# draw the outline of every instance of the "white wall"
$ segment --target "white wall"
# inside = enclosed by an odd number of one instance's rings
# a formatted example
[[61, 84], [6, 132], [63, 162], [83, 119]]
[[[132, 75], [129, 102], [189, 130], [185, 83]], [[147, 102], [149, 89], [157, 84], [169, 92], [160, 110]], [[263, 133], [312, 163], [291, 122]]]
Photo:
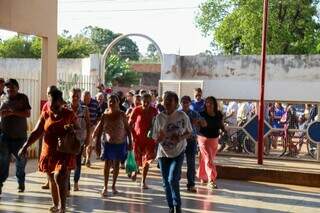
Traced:
[[[205, 95], [213, 95], [220, 99], [249, 100], [258, 100], [259, 96], [259, 80], [260, 56], [232, 56], [228, 57], [220, 56], [187, 56], [165, 55], [161, 75], [161, 80], [203, 80], [204, 84], [204, 91]], [[320, 98], [317, 91], [320, 91], [320, 55], [275, 55], [267, 57], [266, 76], [266, 100], [273, 101], [277, 100], [282, 101], [292, 101], [315, 102], [319, 102]]]
[[[30, 103], [32, 108], [31, 118], [28, 120], [29, 124], [29, 128], [32, 129], [36, 122], [40, 113], [40, 87], [41, 59], [28, 59], [0, 58], [0, 77], [5, 78], [3, 79], [13, 78], [17, 79], [20, 85], [20, 92], [25, 93], [29, 98]], [[79, 81], [76, 86], [83, 88], [92, 92], [93, 94], [96, 90], [95, 85], [96, 85], [97, 73], [92, 73], [86, 69], [90, 69], [90, 59], [59, 59], [57, 66], [57, 79], [66, 82], [71, 82], [72, 74], [76, 74], [80, 76]], [[70, 88], [66, 89], [69, 90]]]

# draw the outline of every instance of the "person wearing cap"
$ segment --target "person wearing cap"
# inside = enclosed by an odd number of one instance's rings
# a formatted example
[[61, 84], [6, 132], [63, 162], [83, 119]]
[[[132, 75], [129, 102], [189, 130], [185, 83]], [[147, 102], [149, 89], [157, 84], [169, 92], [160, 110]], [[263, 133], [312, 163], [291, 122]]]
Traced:
[[182, 111], [187, 114], [192, 125], [192, 135], [188, 138], [187, 139], [187, 144], [185, 152], [186, 156], [187, 168], [187, 181], [188, 179], [187, 187], [187, 191], [193, 193], [197, 192], [196, 188], [195, 187], [195, 176], [196, 172], [195, 165], [195, 159], [197, 151], [197, 144], [196, 140], [198, 128], [197, 124], [200, 120], [201, 118], [198, 112], [194, 111], [195, 110], [190, 109], [190, 106], [192, 101], [190, 97], [191, 96], [183, 96], [181, 99], [181, 107], [180, 111]]
[[6, 180], [9, 174], [9, 167], [11, 154], [15, 156], [16, 160], [16, 174], [19, 186], [18, 188], [18, 192], [24, 192], [25, 188], [25, 167], [27, 162], [25, 157], [19, 157], [18, 154], [19, 149], [22, 147], [27, 138], [27, 118], [30, 117], [31, 106], [30, 106], [28, 98], [25, 94], [19, 93], [19, 85], [16, 79], [8, 79], [4, 84], [7, 90], [7, 94], [8, 98], [0, 107], [0, 112], [2, 128], [0, 143], [0, 195], [2, 188], [3, 184]]

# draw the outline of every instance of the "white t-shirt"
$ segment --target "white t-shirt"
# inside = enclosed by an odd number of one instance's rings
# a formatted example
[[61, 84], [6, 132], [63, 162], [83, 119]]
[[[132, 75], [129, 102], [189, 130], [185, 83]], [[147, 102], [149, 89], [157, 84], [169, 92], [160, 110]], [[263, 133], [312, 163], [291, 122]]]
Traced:
[[153, 127], [153, 138], [157, 140], [160, 130], [164, 131], [166, 135], [165, 139], [159, 143], [157, 154], [157, 158], [165, 157], [172, 158], [179, 156], [185, 150], [187, 143], [186, 139], [183, 140], [177, 143], [171, 142], [171, 137], [174, 135], [181, 135], [187, 132], [192, 133], [192, 126], [190, 120], [186, 114], [182, 111], [174, 111], [170, 116], [163, 112], [157, 115]]
[[250, 108], [249, 103], [245, 102], [241, 103], [238, 110], [237, 117], [238, 122], [240, 122], [244, 120], [248, 120], [250, 117]]
[[233, 114], [233, 115], [227, 119], [227, 122], [232, 125], [236, 126], [237, 124], [237, 118], [238, 104], [235, 102], [233, 101], [228, 104], [226, 114], [227, 116], [231, 114], [232, 112]]

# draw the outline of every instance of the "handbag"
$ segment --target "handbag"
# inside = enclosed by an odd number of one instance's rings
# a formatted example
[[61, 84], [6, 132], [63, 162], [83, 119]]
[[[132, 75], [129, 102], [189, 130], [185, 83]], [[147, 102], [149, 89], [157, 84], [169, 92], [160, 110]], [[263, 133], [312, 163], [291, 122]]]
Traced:
[[81, 143], [78, 139], [75, 132], [73, 128], [69, 128], [71, 129], [68, 129], [66, 134], [62, 137], [59, 137], [58, 140], [57, 151], [67, 154], [72, 154], [76, 155], [80, 153], [81, 149]]
[[129, 151], [128, 154], [126, 164], [126, 172], [127, 174], [131, 174], [132, 172], [136, 172], [138, 169], [135, 159], [135, 157], [133, 151]]

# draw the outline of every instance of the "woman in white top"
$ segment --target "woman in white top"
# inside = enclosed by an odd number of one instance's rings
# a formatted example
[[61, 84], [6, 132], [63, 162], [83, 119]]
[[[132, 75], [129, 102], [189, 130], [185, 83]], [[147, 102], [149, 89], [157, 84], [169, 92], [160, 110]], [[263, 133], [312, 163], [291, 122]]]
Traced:
[[181, 170], [184, 158], [184, 153], [187, 143], [186, 139], [191, 136], [192, 130], [192, 126], [188, 117], [183, 111], [177, 111], [178, 104], [179, 102], [177, 94], [173, 92], [166, 92], [164, 96], [164, 103], [165, 111], [157, 115], [153, 127], [153, 137], [159, 145], [157, 155], [161, 172], [164, 187], [169, 208], [169, 212], [181, 212], [181, 203], [179, 182], [181, 177]]

